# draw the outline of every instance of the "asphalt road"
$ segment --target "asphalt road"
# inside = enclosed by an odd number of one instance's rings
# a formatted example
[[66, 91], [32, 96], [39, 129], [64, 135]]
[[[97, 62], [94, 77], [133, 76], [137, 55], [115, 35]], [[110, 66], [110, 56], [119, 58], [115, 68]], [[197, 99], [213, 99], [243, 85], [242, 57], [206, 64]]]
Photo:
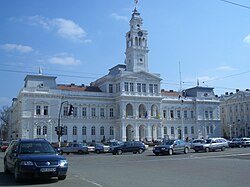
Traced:
[[[15, 183], [12, 175], [5, 175], [3, 172], [3, 161], [0, 162], [0, 186], [28, 186], [32, 187], [49, 186], [57, 186], [64, 187], [68, 186], [81, 187], [164, 187], [180, 186], [191, 187], [250, 187], [250, 179], [249, 175], [250, 171], [250, 148], [235, 148], [233, 149], [227, 149], [223, 152], [219, 151], [206, 153], [197, 153], [191, 152], [187, 155], [183, 154], [178, 154], [170, 156], [154, 156], [152, 151], [147, 151], [142, 154], [132, 154], [128, 153], [121, 155], [104, 154], [74, 155], [75, 154], [65, 155], [69, 162], [69, 169], [67, 177], [64, 181], [58, 181], [57, 179], [45, 180], [30, 180], [24, 183]], [[0, 153], [0, 159], [3, 160], [3, 153]]]

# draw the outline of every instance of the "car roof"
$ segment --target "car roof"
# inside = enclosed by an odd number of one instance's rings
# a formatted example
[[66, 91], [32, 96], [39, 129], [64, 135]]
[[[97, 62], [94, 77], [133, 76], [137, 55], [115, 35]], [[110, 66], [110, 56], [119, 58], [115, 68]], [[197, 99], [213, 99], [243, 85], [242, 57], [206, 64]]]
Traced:
[[49, 142], [47, 140], [43, 139], [20, 139], [18, 140], [12, 140], [12, 142], [27, 142], [25, 143], [34, 142]]

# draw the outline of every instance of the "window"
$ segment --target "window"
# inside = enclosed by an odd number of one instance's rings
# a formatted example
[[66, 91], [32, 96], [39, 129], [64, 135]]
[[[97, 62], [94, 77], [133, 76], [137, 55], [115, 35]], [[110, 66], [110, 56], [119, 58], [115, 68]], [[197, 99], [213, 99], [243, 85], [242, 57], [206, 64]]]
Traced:
[[44, 115], [48, 115], [48, 106], [44, 106]]
[[208, 111], [205, 111], [205, 119], [208, 119], [209, 115], [208, 117]]
[[36, 106], [36, 115], [41, 115], [41, 106], [37, 105], [39, 106]]
[[191, 130], [191, 134], [194, 134], [194, 127], [192, 125]]
[[91, 108], [91, 116], [94, 117], [96, 116], [96, 108]]
[[64, 135], [67, 135], [68, 134], [68, 130], [67, 126], [64, 126]]
[[191, 111], [191, 119], [195, 118], [194, 117], [194, 111]]
[[92, 126], [91, 131], [91, 135], [95, 135], [95, 128], [96, 127]]
[[167, 135], [167, 127], [164, 127], [164, 135]]
[[110, 117], [114, 117], [114, 109], [112, 108], [110, 108]]
[[128, 88], [128, 82], [125, 82], [124, 85], [124, 89], [127, 93], [129, 91]]
[[78, 107], [74, 107], [73, 111], [73, 115], [75, 118], [78, 114], [77, 113]]
[[100, 135], [103, 136], [104, 134], [104, 127], [102, 127], [104, 126], [100, 127]]
[[209, 130], [210, 130], [208, 125], [206, 128], [208, 134], [209, 134]]
[[120, 83], [116, 84], [116, 91], [117, 93], [120, 92]]
[[187, 119], [187, 110], [184, 110], [184, 118]]
[[184, 131], [185, 134], [188, 134], [188, 130], [187, 126], [185, 126]]
[[153, 93], [153, 84], [149, 84], [149, 93]]
[[109, 84], [109, 93], [113, 93], [113, 84]]
[[166, 118], [166, 110], [163, 110], [163, 118]]
[[146, 84], [142, 84], [142, 92], [146, 93]]
[[100, 116], [102, 117], [106, 116], [104, 114], [104, 108], [100, 108]]
[[47, 126], [43, 126], [43, 135], [46, 135], [47, 133]]
[[213, 119], [213, 111], [209, 111], [210, 120], [211, 119]]
[[37, 135], [41, 135], [41, 126], [37, 126]]
[[86, 135], [87, 134], [86, 129], [87, 131], [86, 126], [83, 126], [82, 129], [82, 135]]
[[177, 112], [177, 118], [180, 119], [181, 117], [181, 111], [179, 109]]
[[84, 107], [82, 109], [82, 116], [85, 117], [87, 116], [87, 109], [88, 108]]
[[63, 116], [68, 116], [68, 108], [69, 107], [65, 106], [63, 108]]
[[134, 92], [134, 83], [130, 83], [130, 91], [133, 92]]
[[77, 127], [75, 126], [73, 126], [73, 135], [77, 135]]
[[173, 136], [174, 132], [174, 127], [171, 127], [171, 133]]
[[214, 130], [212, 124], [210, 127], [210, 133], [213, 134], [214, 132], [213, 133]]
[[158, 85], [156, 84], [154, 84], [154, 93], [158, 93]]
[[172, 110], [170, 110], [170, 118], [173, 119], [174, 117], [174, 111]]
[[141, 83], [137, 83], [137, 92], [141, 92]]
[[114, 127], [111, 126], [110, 129], [110, 135], [113, 136], [114, 134]]

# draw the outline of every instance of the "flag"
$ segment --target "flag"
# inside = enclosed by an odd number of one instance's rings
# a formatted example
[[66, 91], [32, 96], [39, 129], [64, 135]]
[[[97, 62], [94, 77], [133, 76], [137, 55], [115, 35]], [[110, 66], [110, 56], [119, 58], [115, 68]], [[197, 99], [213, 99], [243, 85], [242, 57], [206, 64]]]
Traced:
[[138, 0], [135, 0], [136, 5], [138, 2]]

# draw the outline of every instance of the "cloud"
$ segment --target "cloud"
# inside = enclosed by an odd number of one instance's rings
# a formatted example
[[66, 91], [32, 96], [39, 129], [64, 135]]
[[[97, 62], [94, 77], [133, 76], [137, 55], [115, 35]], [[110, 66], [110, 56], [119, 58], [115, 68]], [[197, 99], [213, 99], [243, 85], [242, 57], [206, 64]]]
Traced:
[[20, 53], [29, 53], [33, 51], [34, 51], [32, 47], [28, 46], [20, 45], [16, 44], [12, 44], [6, 43], [8, 44], [0, 45], [0, 48], [4, 50], [9, 52], [14, 51], [16, 51]]
[[112, 13], [111, 16], [112, 18], [118, 21], [126, 21], [127, 22], [128, 21], [128, 17], [124, 16], [121, 16], [116, 13]]
[[48, 58], [48, 62], [52, 64], [67, 65], [76, 65], [80, 63], [80, 60], [77, 59], [70, 55], [63, 53], [61, 54], [55, 55], [55, 56], [50, 58], [49, 60]]
[[224, 72], [224, 70], [228, 71], [235, 70], [235, 69], [229, 66], [220, 66], [215, 68], [217, 69], [215, 70], [223, 70]]
[[85, 30], [80, 26], [73, 21], [68, 19], [61, 18], [57, 18], [51, 19], [36, 15], [37, 16], [24, 17], [17, 19], [12, 18], [12, 20], [17, 20], [21, 22], [25, 22], [33, 26], [37, 26], [41, 27], [45, 30], [48, 31], [53, 31], [57, 32], [59, 36], [67, 39], [73, 41], [81, 42], [85, 43], [89, 43], [92, 41], [88, 39], [86, 39], [87, 34]]
[[200, 76], [202, 77], [198, 77], [198, 80], [201, 82], [211, 81], [217, 78], [213, 77], [205, 76]]
[[243, 41], [246, 43], [250, 43], [250, 33], [249, 35], [245, 37]]

